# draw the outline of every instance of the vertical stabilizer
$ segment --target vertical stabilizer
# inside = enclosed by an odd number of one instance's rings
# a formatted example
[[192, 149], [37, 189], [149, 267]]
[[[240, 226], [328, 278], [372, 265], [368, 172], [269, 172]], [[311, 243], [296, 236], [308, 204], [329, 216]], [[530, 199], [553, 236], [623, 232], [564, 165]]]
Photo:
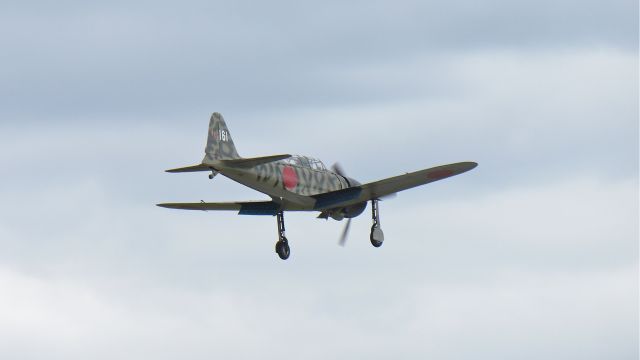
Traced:
[[220, 160], [237, 159], [241, 158], [237, 152], [229, 131], [222, 115], [218, 112], [214, 112], [211, 117], [208, 132], [208, 138], [205, 150], [205, 156], [202, 162], [205, 163], [212, 160]]

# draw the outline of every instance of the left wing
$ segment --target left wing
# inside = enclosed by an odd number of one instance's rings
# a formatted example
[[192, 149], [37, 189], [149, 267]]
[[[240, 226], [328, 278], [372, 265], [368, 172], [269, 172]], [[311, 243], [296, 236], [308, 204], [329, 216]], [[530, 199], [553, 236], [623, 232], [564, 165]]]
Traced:
[[289, 203], [280, 204], [273, 201], [260, 201], [238, 202], [224, 202], [210, 203], [201, 201], [200, 203], [166, 203], [156, 204], [160, 207], [185, 210], [196, 210], [207, 211], [211, 210], [216, 211], [237, 211], [241, 215], [275, 215], [280, 211], [300, 211], [304, 210], [302, 207]]
[[426, 169], [357, 186], [345, 189], [311, 196], [317, 200], [314, 209], [319, 210], [324, 210], [337, 207], [352, 205], [393, 194], [408, 189], [440, 180], [466, 172], [476, 167], [478, 163], [472, 162], [460, 162]]

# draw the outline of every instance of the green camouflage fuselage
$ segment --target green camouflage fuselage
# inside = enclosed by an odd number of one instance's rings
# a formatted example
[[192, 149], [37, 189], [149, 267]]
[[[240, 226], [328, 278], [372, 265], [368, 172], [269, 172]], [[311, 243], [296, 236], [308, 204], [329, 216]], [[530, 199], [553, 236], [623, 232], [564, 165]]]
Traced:
[[269, 195], [277, 197], [283, 197], [292, 193], [297, 195], [308, 196], [344, 189], [350, 186], [350, 181], [343, 177], [329, 170], [314, 169], [285, 162], [286, 161], [278, 161], [265, 164], [261, 164], [248, 169], [236, 168], [219, 169], [222, 174], [242, 184]]
[[[313, 195], [324, 194], [358, 185], [357, 181], [327, 169], [322, 162], [311, 157], [286, 155], [282, 156], [276, 156], [273, 161], [256, 158], [242, 158], [238, 154], [227, 126], [222, 116], [218, 113], [214, 113], [210, 119], [207, 144], [205, 148], [205, 155], [202, 164], [221, 174], [246, 186], [268, 195], [277, 203], [286, 204], [288, 209], [303, 210], [316, 210], [316, 200]], [[321, 217], [325, 218], [329, 216], [338, 219], [359, 215], [366, 206], [366, 202], [352, 206], [332, 209], [322, 209]]]
[[256, 166], [246, 168], [232, 167], [221, 167], [218, 161], [242, 159], [237, 152], [229, 130], [222, 116], [218, 113], [213, 113], [209, 126], [208, 137], [203, 164], [209, 164], [224, 175], [242, 184], [272, 196], [279, 197], [291, 193], [304, 196], [308, 196], [346, 188], [350, 186], [353, 181], [326, 169], [320, 161], [309, 157], [299, 156], [293, 156], [289, 159], [260, 164]]

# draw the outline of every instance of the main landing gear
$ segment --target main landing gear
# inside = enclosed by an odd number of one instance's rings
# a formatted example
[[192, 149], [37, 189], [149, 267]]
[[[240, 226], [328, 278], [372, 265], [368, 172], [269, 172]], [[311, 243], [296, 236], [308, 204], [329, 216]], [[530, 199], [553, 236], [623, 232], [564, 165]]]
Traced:
[[[282, 260], [288, 259], [290, 255], [290, 248], [285, 234], [284, 215], [284, 211], [280, 211], [275, 215], [277, 216], [278, 236], [278, 240], [275, 245], [275, 251]], [[384, 234], [380, 226], [378, 199], [374, 199], [372, 202], [372, 218], [373, 224], [371, 228], [370, 240], [372, 245], [375, 247], [380, 247], [384, 241]]]
[[384, 240], [384, 234], [380, 226], [379, 212], [378, 205], [378, 200], [375, 198], [372, 202], [372, 216], [373, 224], [371, 228], [370, 240], [372, 245], [375, 247], [380, 247]]
[[275, 246], [275, 251], [282, 260], [288, 259], [290, 255], [290, 249], [287, 238], [285, 236], [284, 213], [283, 210], [277, 213], [278, 236], [278, 240]]

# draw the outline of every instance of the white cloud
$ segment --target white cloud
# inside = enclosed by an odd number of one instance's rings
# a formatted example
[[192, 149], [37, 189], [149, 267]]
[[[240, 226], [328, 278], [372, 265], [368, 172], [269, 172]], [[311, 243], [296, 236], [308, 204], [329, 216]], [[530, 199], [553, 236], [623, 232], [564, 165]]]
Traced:
[[329, 161], [341, 161], [353, 176], [361, 180], [372, 180], [431, 165], [472, 159], [480, 163], [481, 181], [489, 180], [494, 186], [558, 180], [578, 174], [604, 177], [637, 176], [637, 111], [638, 105], [637, 54], [609, 49], [578, 49], [569, 51], [487, 51], [456, 54], [434, 58], [429, 56], [415, 58], [399, 63], [349, 69], [341, 75], [367, 79], [379, 89], [397, 89], [401, 93], [407, 86], [411, 95], [405, 99], [327, 107], [323, 106], [264, 113], [259, 111], [248, 117], [227, 113], [228, 122], [235, 133], [238, 147], [250, 146], [250, 154], [264, 151], [281, 152], [283, 147], [295, 152], [317, 155]]
[[[372, 249], [367, 240], [369, 221], [366, 216], [356, 219], [347, 248], [335, 245], [341, 223], [319, 221], [304, 215], [288, 215], [288, 234], [293, 246], [293, 259], [285, 263], [275, 258], [272, 247], [275, 234], [273, 219], [195, 212], [184, 213], [154, 208], [149, 204], [115, 203], [108, 199], [113, 190], [94, 185], [42, 191], [51, 195], [41, 202], [45, 214], [37, 229], [18, 231], [29, 223], [12, 223], [6, 210], [0, 228], [12, 237], [2, 239], [4, 262], [0, 277], [0, 333], [5, 335], [0, 351], [8, 356], [67, 358], [205, 357], [262, 358], [390, 357], [400, 354], [408, 358], [466, 358], [479, 355], [508, 359], [530, 348], [529, 359], [560, 354], [567, 358], [596, 358], [608, 355], [630, 359], [635, 353], [634, 342], [637, 337], [637, 207], [637, 189], [632, 181], [610, 182], [579, 179], [564, 183], [478, 194], [461, 201], [429, 196], [443, 187], [459, 187], [453, 180], [410, 192], [382, 204], [383, 227], [388, 237], [382, 249]], [[87, 197], [96, 200], [85, 209], [73, 206]], [[67, 200], [67, 206], [56, 210], [57, 198]]]
[[387, 281], [372, 278], [364, 292], [355, 290], [364, 284], [351, 284], [352, 291], [326, 284], [304, 284], [294, 281], [281, 285], [277, 279], [265, 279], [260, 286], [228, 291], [223, 288], [196, 293], [171, 289], [130, 288], [123, 286], [109, 290], [89, 284], [70, 284], [54, 279], [44, 280], [5, 270], [0, 273], [0, 285], [4, 295], [0, 301], [0, 349], [8, 357], [35, 358], [136, 358], [144, 355], [162, 359], [223, 357], [228, 358], [299, 358], [320, 359], [329, 356], [344, 359], [360, 356], [383, 358], [399, 355], [409, 358], [437, 357], [444, 359], [483, 357], [509, 358], [516, 356], [533, 359], [542, 356], [594, 359], [610, 356], [631, 360], [638, 350], [632, 345], [637, 338], [637, 293], [628, 285], [637, 279], [637, 267], [619, 270], [579, 274], [536, 274], [514, 273], [498, 276], [481, 283], [445, 283], [425, 277], [421, 280], [412, 280], [392, 294], [385, 294]]

